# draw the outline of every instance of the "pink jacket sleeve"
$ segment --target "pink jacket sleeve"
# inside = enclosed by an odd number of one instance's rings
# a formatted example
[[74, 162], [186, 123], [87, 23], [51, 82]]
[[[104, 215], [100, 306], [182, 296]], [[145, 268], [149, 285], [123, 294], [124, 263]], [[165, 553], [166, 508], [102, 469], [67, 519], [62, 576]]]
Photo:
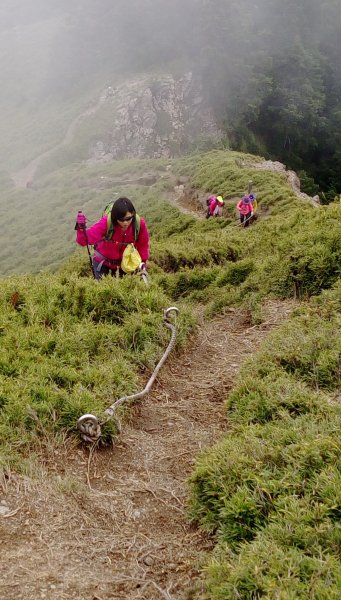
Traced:
[[242, 200], [240, 200], [237, 205], [236, 207], [238, 211], [239, 210], [240, 210], [242, 204]]
[[76, 241], [79, 245], [84, 246], [87, 244], [87, 240], [90, 245], [94, 245], [96, 243], [100, 241], [105, 237], [107, 230], [107, 216], [104, 216], [96, 223], [86, 230], [87, 239], [86, 241], [85, 231], [81, 229], [77, 229], [76, 237]]
[[216, 198], [213, 198], [210, 203], [209, 207], [209, 211], [212, 216], [217, 205], [217, 201]]
[[139, 236], [136, 242], [136, 247], [141, 256], [143, 262], [147, 261], [149, 257], [149, 233], [144, 220], [142, 217], [140, 220], [140, 229]]

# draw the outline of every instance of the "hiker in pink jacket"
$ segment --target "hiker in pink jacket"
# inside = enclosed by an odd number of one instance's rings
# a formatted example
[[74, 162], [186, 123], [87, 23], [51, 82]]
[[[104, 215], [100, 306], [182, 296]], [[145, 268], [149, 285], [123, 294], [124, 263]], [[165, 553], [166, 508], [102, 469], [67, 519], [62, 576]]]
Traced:
[[223, 212], [224, 201], [222, 197], [223, 196], [219, 196], [211, 195], [207, 200], [207, 211], [206, 218], [208, 218], [212, 216], [222, 216]]
[[142, 262], [141, 268], [145, 269], [145, 264], [149, 257], [149, 234], [144, 219], [138, 216], [132, 203], [128, 198], [122, 197], [116, 200], [112, 207], [110, 215], [106, 214], [96, 223], [86, 230], [86, 216], [81, 212], [78, 213], [76, 220], [76, 241], [80, 246], [94, 245], [93, 267], [94, 275], [98, 280], [104, 275], [110, 274], [115, 275], [118, 269], [120, 276], [124, 274], [121, 268], [122, 255], [128, 244], [133, 243], [141, 256]]
[[253, 216], [253, 208], [252, 203], [249, 196], [244, 196], [238, 203], [236, 207], [240, 214], [240, 221], [242, 225], [243, 223], [243, 227], [247, 227], [250, 223]]

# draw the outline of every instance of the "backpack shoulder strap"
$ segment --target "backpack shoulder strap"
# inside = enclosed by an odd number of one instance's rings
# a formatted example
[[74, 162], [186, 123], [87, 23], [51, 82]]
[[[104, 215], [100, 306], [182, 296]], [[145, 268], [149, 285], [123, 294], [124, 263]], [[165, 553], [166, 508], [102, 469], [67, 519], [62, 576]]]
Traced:
[[110, 202], [105, 208], [102, 216], [107, 216], [107, 229], [106, 233], [104, 237], [104, 240], [110, 240], [113, 234], [114, 229], [111, 216], [111, 212], [113, 204], [113, 202]]
[[135, 217], [134, 226], [134, 241], [136, 242], [139, 236], [140, 230], [140, 224], [141, 220], [140, 216], [136, 213]]

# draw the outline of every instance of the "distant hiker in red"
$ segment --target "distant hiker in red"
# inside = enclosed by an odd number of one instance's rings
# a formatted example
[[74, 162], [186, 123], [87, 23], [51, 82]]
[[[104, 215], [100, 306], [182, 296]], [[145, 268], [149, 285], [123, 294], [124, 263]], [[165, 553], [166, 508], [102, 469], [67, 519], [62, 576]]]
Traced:
[[144, 219], [138, 216], [131, 201], [128, 198], [122, 197], [116, 200], [112, 205], [108, 205], [109, 211], [96, 223], [86, 230], [86, 216], [81, 212], [78, 213], [76, 220], [76, 241], [80, 246], [93, 245], [94, 247], [93, 266], [94, 276], [98, 279], [107, 274], [115, 275], [118, 269], [120, 276], [124, 274], [121, 268], [122, 257], [125, 250], [129, 244], [133, 244], [138, 251], [140, 255], [142, 263], [139, 268], [145, 269], [145, 264], [149, 257], [149, 234]]
[[242, 225], [243, 223], [243, 227], [247, 227], [250, 223], [253, 216], [253, 208], [252, 203], [249, 196], [244, 196], [238, 203], [236, 207], [240, 214], [240, 221]]
[[222, 197], [223, 196], [219, 196], [211, 195], [207, 200], [207, 211], [206, 218], [213, 216], [219, 217], [222, 216], [223, 212], [224, 201]]

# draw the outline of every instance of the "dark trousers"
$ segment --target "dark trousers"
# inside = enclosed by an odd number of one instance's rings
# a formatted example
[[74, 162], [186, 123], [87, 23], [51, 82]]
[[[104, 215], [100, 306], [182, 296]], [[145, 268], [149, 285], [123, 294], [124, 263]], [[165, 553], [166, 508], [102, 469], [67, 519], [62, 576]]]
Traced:
[[247, 227], [250, 225], [251, 219], [251, 213], [247, 214], [249, 215], [244, 215], [240, 213], [240, 220], [241, 224], [245, 224], [242, 226]]
[[111, 268], [95, 260], [93, 260], [93, 265], [95, 277], [98, 281], [99, 280], [104, 276], [108, 275], [121, 277], [125, 274], [119, 266]]
[[103, 265], [101, 271], [101, 276], [105, 276], [108, 275], [121, 277], [125, 275], [125, 272], [120, 268], [111, 268]]

